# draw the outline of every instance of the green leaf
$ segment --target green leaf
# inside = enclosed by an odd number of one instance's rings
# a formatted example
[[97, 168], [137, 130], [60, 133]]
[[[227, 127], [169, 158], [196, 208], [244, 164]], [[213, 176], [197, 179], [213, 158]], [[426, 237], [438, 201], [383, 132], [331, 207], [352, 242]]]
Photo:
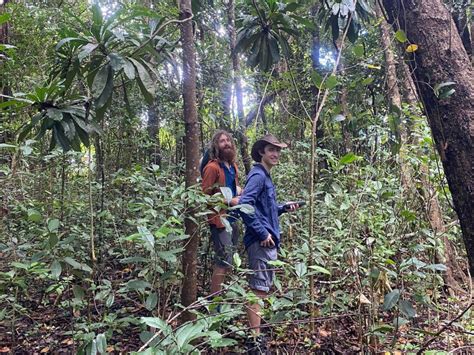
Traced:
[[301, 262], [295, 265], [295, 269], [296, 275], [300, 278], [306, 274], [307, 272], [307, 265], [305, 263]]
[[73, 293], [75, 298], [79, 300], [82, 300], [85, 296], [85, 292], [83, 288], [77, 285], [74, 285], [73, 288]]
[[395, 38], [400, 42], [403, 43], [407, 41], [408, 39], [405, 32], [403, 30], [399, 29], [395, 34]]
[[[110, 60], [110, 63], [114, 71], [117, 72], [119, 71], [126, 66], [126, 63], [122, 56], [121, 56], [117, 53], [110, 53], [108, 56]], [[127, 62], [131, 65], [132, 65], [133, 73], [134, 71], [133, 65], [129, 62]]]
[[[409, 323], [409, 320], [406, 319], [401, 317], [397, 317], [393, 319], [393, 323], [392, 321], [394, 327], [399, 327]], [[437, 351], [436, 355], [440, 355]], [[426, 354], [426, 352], [423, 353]]]
[[197, 321], [196, 323], [189, 323], [182, 326], [176, 331], [175, 336], [178, 347], [177, 351], [178, 350], [183, 350], [183, 347], [188, 344], [193, 340], [203, 335], [203, 331], [205, 327], [205, 322], [201, 321]]
[[374, 78], [372, 77], [368, 77], [366, 78], [362, 81], [362, 85], [367, 85], [371, 84], [374, 80]]
[[453, 94], [456, 91], [450, 87], [456, 84], [455, 82], [442, 82], [444, 83], [436, 84], [433, 89], [434, 93], [438, 98], [443, 99], [448, 97]]
[[1, 149], [4, 148], [2, 149], [16, 148], [17, 146], [15, 145], [3, 143], [0, 144], [0, 149]]
[[0, 14], [0, 25], [1, 25], [6, 22], [10, 20], [11, 16], [9, 13], [2, 13], [4, 14]]
[[56, 260], [52, 262], [51, 267], [51, 274], [54, 279], [58, 279], [62, 272], [62, 268], [61, 263], [57, 260]]
[[233, 339], [229, 338], [225, 338], [221, 336], [222, 337], [215, 338], [211, 338], [209, 341], [211, 348], [229, 347], [237, 344], [237, 341]]
[[316, 71], [314, 70], [311, 74], [312, 83], [319, 89], [322, 89], [323, 79], [320, 74]]
[[447, 269], [446, 265], [442, 264], [432, 264], [424, 266], [424, 268], [434, 271], [440, 271], [444, 272], [448, 270]]
[[41, 213], [34, 209], [28, 209], [27, 213], [28, 215], [28, 220], [36, 223], [41, 222], [42, 218], [42, 217]]
[[289, 12], [293, 12], [294, 11], [300, 6], [297, 2], [292, 2], [294, 3], [290, 3], [285, 6], [284, 10]]
[[324, 82], [324, 86], [328, 89], [332, 89], [337, 86], [338, 82], [337, 77], [334, 75], [330, 75]]
[[154, 293], [149, 294], [145, 302], [145, 307], [150, 311], [151, 311], [156, 307], [158, 300], [158, 298], [157, 293], [153, 292]]
[[410, 318], [414, 318], [416, 315], [416, 311], [413, 306], [409, 301], [405, 300], [400, 300], [399, 304], [399, 308], [402, 313], [407, 317]]
[[88, 56], [97, 48], [99, 44], [95, 43], [89, 43], [87, 44], [81, 48], [81, 50], [78, 55], [78, 59], [81, 63], [83, 59]]
[[165, 321], [160, 318], [156, 317], [140, 317], [141, 321], [147, 325], [162, 331], [165, 336], [171, 333], [172, 329]]
[[107, 342], [106, 337], [104, 333], [100, 333], [102, 334], [98, 334], [96, 338], [97, 350], [98, 352], [103, 354], [107, 352]]
[[229, 187], [225, 186], [221, 187], [220, 186], [220, 190], [222, 194], [224, 197], [225, 202], [228, 204], [230, 203], [233, 197], [233, 195], [232, 191]]
[[242, 262], [240, 257], [238, 253], [234, 253], [233, 256], [233, 262], [236, 268], [239, 268], [240, 267]]
[[108, 101], [111, 96], [113, 89], [113, 70], [111, 65], [107, 64], [101, 68], [94, 78], [92, 86], [92, 93], [94, 98], [96, 99], [95, 104], [97, 109], [103, 108]]
[[358, 44], [353, 47], [353, 51], [354, 55], [358, 58], [360, 58], [364, 57], [365, 52], [364, 47], [362, 44]]
[[48, 230], [52, 233], [53, 233], [57, 232], [60, 224], [60, 221], [57, 219], [50, 219], [48, 222]]
[[151, 288], [151, 284], [145, 281], [141, 280], [132, 280], [128, 282], [127, 281], [126, 287], [130, 290], [142, 290], [146, 288]]
[[324, 274], [329, 275], [331, 275], [331, 272], [325, 268], [322, 267], [317, 265], [313, 265], [309, 266], [310, 269], [315, 270], [315, 272]]
[[132, 62], [136, 69], [138, 73], [139, 79], [138, 81], [141, 91], [148, 103], [152, 103], [156, 94], [156, 86], [149, 73], [146, 69], [144, 65], [142, 65], [139, 61], [132, 58], [127, 58]]
[[396, 305], [400, 297], [400, 293], [399, 289], [395, 289], [389, 293], [384, 297], [383, 310], [386, 311], [390, 310], [392, 308]]
[[84, 44], [88, 41], [82, 38], [70, 37], [67, 38], [64, 38], [59, 41], [55, 48], [56, 52], [57, 51], [64, 45], [68, 43], [77, 44]]
[[340, 161], [339, 159], [339, 164], [344, 165], [349, 164], [355, 161], [362, 159], [362, 157], [358, 156], [351, 152], [341, 157]]
[[107, 298], [106, 303], [105, 302], [106, 307], [110, 308], [114, 303], [114, 301], [115, 297], [113, 293], [110, 293]]
[[86, 264], [82, 264], [78, 262], [70, 257], [66, 257], [62, 260], [68, 264], [75, 269], [85, 271], [91, 273], [92, 273], [92, 269], [87, 265]]
[[153, 235], [148, 229], [147, 227], [143, 226], [138, 226], [137, 229], [142, 239], [145, 243], [145, 247], [150, 251], [153, 252], [154, 250], [155, 243], [155, 239]]
[[175, 248], [177, 249], [173, 249], [166, 251], [161, 251], [157, 252], [157, 256], [162, 259], [168, 262], [172, 263], [176, 263], [177, 261], [176, 253], [180, 252], [184, 249], [180, 248]]

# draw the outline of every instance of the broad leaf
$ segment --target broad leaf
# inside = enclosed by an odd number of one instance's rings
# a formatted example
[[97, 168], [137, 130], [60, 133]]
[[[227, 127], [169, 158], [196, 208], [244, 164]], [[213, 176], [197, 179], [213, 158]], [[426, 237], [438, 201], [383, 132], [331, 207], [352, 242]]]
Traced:
[[399, 289], [396, 289], [385, 295], [384, 299], [383, 308], [384, 311], [387, 311], [394, 307], [397, 304], [400, 297], [400, 293]]

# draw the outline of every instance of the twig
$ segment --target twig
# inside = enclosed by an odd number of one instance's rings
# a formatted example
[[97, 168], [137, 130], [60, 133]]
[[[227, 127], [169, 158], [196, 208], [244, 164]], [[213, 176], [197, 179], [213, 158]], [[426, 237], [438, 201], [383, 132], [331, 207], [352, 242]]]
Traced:
[[474, 303], [471, 302], [467, 308], [463, 310], [460, 314], [453, 319], [447, 324], [440, 329], [432, 338], [425, 342], [417, 353], [417, 355], [421, 355], [424, 350], [433, 342], [438, 338], [440, 334], [444, 332], [447, 329], [456, 321], [464, 315], [474, 304]]

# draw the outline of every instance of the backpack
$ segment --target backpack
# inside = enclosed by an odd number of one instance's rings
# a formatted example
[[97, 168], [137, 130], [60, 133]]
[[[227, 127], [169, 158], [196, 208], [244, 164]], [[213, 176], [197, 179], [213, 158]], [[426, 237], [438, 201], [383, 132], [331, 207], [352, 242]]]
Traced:
[[203, 177], [203, 173], [204, 169], [209, 162], [210, 160], [210, 156], [209, 149], [210, 148], [206, 147], [200, 160], [199, 167], [201, 178]]

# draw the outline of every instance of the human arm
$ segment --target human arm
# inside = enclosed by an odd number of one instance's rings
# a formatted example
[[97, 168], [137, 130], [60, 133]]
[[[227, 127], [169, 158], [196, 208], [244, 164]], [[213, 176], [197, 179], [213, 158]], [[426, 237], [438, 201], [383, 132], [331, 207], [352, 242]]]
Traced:
[[[239, 202], [241, 204], [248, 204], [256, 208], [257, 203], [257, 199], [264, 187], [265, 181], [265, 177], [261, 175], [257, 174], [251, 174], [248, 179], [246, 185]], [[269, 234], [268, 230], [262, 225], [260, 218], [256, 212], [251, 214], [243, 213], [242, 211], [241, 215], [244, 222], [247, 227], [251, 228], [258, 238], [262, 241], [266, 240], [268, 238]]]
[[204, 169], [203, 172], [202, 180], [201, 185], [203, 192], [209, 195], [215, 194], [216, 190], [216, 184], [218, 184], [219, 168], [212, 164], [207, 164]]

